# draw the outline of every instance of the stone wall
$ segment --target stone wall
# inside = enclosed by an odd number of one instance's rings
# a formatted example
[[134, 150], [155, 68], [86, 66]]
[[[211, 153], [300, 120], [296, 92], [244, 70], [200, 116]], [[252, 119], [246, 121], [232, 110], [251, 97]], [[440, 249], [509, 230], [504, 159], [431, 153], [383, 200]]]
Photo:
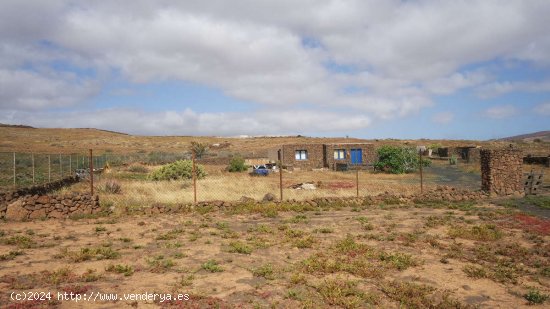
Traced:
[[523, 158], [523, 163], [526, 164], [538, 164], [543, 165], [547, 167], [550, 167], [550, 156], [536, 156], [528, 155]]
[[[290, 169], [303, 169], [308, 170], [320, 168], [323, 168], [325, 160], [324, 155], [324, 144], [294, 144], [290, 145], [282, 145], [282, 161], [283, 165]], [[307, 160], [295, 160], [295, 152], [298, 150], [307, 150]]]
[[214, 209], [227, 210], [245, 204], [251, 204], [260, 205], [266, 207], [289, 204], [296, 206], [300, 206], [304, 209], [328, 206], [332, 205], [341, 206], [349, 206], [390, 204], [399, 205], [422, 204], [428, 204], [442, 202], [458, 202], [475, 201], [487, 199], [489, 195], [482, 191], [474, 191], [459, 189], [447, 186], [439, 186], [434, 189], [427, 191], [421, 194], [393, 194], [385, 193], [374, 196], [352, 197], [323, 197], [306, 200], [268, 201], [258, 201], [244, 196], [240, 201], [235, 202], [221, 201], [210, 201], [200, 202], [195, 205], [191, 204], [168, 205], [160, 204], [156, 204], [138, 209], [134, 209], [127, 213], [146, 214], [179, 213], [192, 211], [198, 208], [203, 208], [210, 207]]
[[494, 195], [500, 195], [523, 194], [523, 172], [522, 168], [523, 156], [522, 151], [514, 148], [507, 149], [482, 149], [480, 152], [481, 165], [482, 183], [482, 190]]
[[9, 220], [21, 220], [41, 218], [61, 218], [73, 215], [94, 213], [99, 211], [99, 199], [97, 195], [93, 197], [89, 194], [81, 194], [75, 193], [63, 195], [53, 195], [48, 193], [73, 184], [79, 181], [79, 177], [68, 177], [45, 184], [0, 193], [0, 218], [5, 218]]
[[64, 195], [33, 195], [21, 196], [7, 204], [0, 205], [0, 218], [4, 218], [8, 220], [20, 220], [50, 218], [66, 218], [72, 216], [96, 213], [100, 211], [99, 198], [96, 194], [92, 197], [90, 194], [73, 193]]
[[[331, 169], [336, 170], [336, 163], [342, 163], [351, 164], [351, 149], [362, 149], [362, 165], [365, 166], [373, 165], [377, 158], [376, 152], [373, 144], [365, 143], [342, 143], [340, 144], [325, 144], [325, 157], [326, 159], [325, 166]], [[345, 159], [334, 159], [334, 150], [341, 149], [345, 150]]]

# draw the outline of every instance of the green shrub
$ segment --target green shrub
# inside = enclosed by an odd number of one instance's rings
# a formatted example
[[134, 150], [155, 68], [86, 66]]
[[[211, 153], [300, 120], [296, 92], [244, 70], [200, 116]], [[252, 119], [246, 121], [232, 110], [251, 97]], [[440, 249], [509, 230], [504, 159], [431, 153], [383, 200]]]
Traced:
[[[165, 165], [158, 169], [150, 173], [148, 177], [151, 180], [169, 180], [192, 179], [192, 160], [178, 160], [178, 161]], [[198, 179], [204, 178], [206, 175], [203, 165], [196, 165], [196, 174]]]
[[[400, 174], [412, 172], [419, 168], [419, 157], [415, 149], [408, 147], [386, 146], [382, 146], [377, 151], [379, 160], [374, 164], [375, 170], [396, 174]], [[431, 161], [423, 158], [422, 162], [423, 166], [430, 166]]]
[[544, 294], [537, 290], [533, 289], [532, 289], [526, 294], [524, 294], [524, 298], [530, 303], [528, 304], [541, 304], [545, 302], [549, 297], [549, 295]]
[[242, 172], [247, 170], [249, 168], [248, 167], [245, 163], [245, 159], [240, 156], [236, 156], [232, 158], [228, 167], [228, 171], [231, 172]]

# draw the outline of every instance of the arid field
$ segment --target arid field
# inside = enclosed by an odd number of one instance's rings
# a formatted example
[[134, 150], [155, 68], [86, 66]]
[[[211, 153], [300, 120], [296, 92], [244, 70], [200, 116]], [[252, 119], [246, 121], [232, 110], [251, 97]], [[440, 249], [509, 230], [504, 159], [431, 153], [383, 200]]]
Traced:
[[[153, 181], [148, 176], [161, 165], [136, 162], [111, 166], [97, 176], [94, 186], [103, 212], [64, 219], [31, 220], [20, 222], [3, 220], [0, 225], [0, 308], [122, 308], [126, 307], [209, 308], [515, 308], [548, 306], [550, 291], [550, 198], [545, 190], [540, 196], [496, 198], [468, 201], [403, 200], [392, 198], [378, 202], [362, 197], [383, 194], [396, 197], [419, 194], [421, 175], [417, 172], [402, 175], [377, 173], [371, 170], [336, 172], [326, 170], [310, 171], [282, 171], [283, 203], [255, 203], [269, 193], [277, 200], [280, 194], [280, 175], [277, 171], [267, 176], [251, 176], [248, 172], [229, 173], [226, 165], [205, 164], [206, 178], [197, 180], [197, 206], [177, 208], [194, 203], [192, 180]], [[434, 160], [423, 171], [423, 188], [425, 192], [444, 186], [473, 191], [480, 191], [480, 164], [449, 165], [448, 160]], [[114, 140], [111, 151], [120, 153], [161, 148], [171, 138], [137, 138], [136, 147], [126, 143], [135, 137], [119, 134], [121, 140]], [[75, 147], [68, 136], [54, 137], [48, 145], [38, 133], [34, 151]], [[270, 145], [269, 138], [261, 139], [234, 139], [234, 147], [252, 152], [263, 151]], [[353, 198], [358, 194], [361, 202], [346, 204], [338, 201], [310, 204], [297, 202], [328, 197]], [[52, 193], [89, 192], [90, 182], [83, 181]], [[149, 209], [159, 206], [181, 210], [167, 214], [147, 214]], [[224, 201], [232, 204], [220, 208], [199, 206], [206, 201]], [[548, 167], [523, 165], [525, 174], [533, 169], [548, 174]], [[22, 141], [12, 139], [8, 146], [27, 151]], [[296, 189], [305, 183], [313, 185], [316, 189]], [[190, 139], [179, 145], [187, 149]], [[546, 178], [542, 188], [549, 186]], [[96, 144], [105, 145], [100, 138]]]
[[[267, 206], [262, 210], [243, 207], [232, 211], [197, 211], [178, 214], [146, 216], [113, 216], [90, 219], [1, 223], [1, 239], [0, 289], [4, 292], [0, 301], [3, 307], [30, 308], [38, 305], [66, 308], [100, 306], [104, 308], [136, 307], [227, 308], [334, 308], [395, 308], [401, 305], [412, 308], [519, 308], [538, 301], [550, 292], [550, 221], [518, 213], [512, 200], [498, 202], [506, 207], [488, 203], [454, 203], [397, 205], [391, 204], [369, 205], [341, 208], [336, 204], [327, 207], [281, 212]], [[178, 293], [191, 295], [189, 301], [83, 301], [57, 300], [57, 292], [72, 292], [81, 294], [116, 293], [122, 299], [122, 293]], [[51, 291], [55, 297], [47, 302], [12, 302], [7, 292]]]

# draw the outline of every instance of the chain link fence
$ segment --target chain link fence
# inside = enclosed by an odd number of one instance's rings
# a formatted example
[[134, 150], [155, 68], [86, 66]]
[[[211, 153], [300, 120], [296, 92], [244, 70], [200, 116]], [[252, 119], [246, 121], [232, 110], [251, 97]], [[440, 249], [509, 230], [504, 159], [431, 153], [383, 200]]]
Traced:
[[[438, 185], [447, 185], [467, 189], [476, 190], [480, 188], [480, 173], [476, 165], [451, 165], [446, 161], [433, 161], [431, 166], [424, 168], [422, 178], [419, 171], [414, 173], [397, 175], [393, 174], [376, 173], [371, 169], [351, 169], [347, 171], [319, 170], [281, 170], [275, 166], [265, 176], [254, 172], [252, 167], [242, 172], [228, 172], [228, 166], [230, 159], [238, 154], [229, 154], [223, 156], [210, 154], [194, 161], [198, 167], [202, 165], [207, 175], [203, 178], [163, 181], [152, 181], [149, 175], [164, 164], [182, 160], [192, 160], [191, 152], [170, 153], [162, 152], [142, 152], [127, 154], [118, 154], [110, 152], [98, 153], [94, 150], [92, 158], [94, 169], [98, 170], [94, 180], [95, 192], [100, 194], [103, 201], [128, 207], [141, 207], [158, 203], [172, 204], [208, 201], [238, 201], [270, 199], [302, 200], [326, 197], [349, 197], [375, 195], [387, 192], [393, 194], [412, 194], [431, 189]], [[75, 174], [79, 170], [88, 170], [90, 162], [89, 152], [84, 153], [63, 154], [0, 153], [0, 188], [7, 189], [45, 183]], [[113, 191], [107, 182], [116, 182], [120, 190]], [[89, 185], [83, 184], [78, 188], [70, 188], [77, 190], [89, 190]]]

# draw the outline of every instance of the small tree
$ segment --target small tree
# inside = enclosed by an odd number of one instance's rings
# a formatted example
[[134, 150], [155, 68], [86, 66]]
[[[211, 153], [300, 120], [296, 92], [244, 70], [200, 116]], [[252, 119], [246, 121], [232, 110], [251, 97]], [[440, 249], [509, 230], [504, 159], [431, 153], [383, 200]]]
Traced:
[[249, 168], [248, 167], [245, 163], [245, 159], [240, 156], [236, 156], [232, 158], [228, 167], [228, 171], [231, 172], [242, 172], [247, 170]]
[[[193, 169], [191, 160], [178, 160], [178, 161], [165, 165], [158, 169], [150, 173], [148, 177], [151, 180], [169, 180], [192, 179], [192, 171]], [[198, 179], [203, 178], [207, 175], [202, 165], [196, 165], [196, 174]]]
[[[393, 146], [383, 146], [378, 149], [378, 162], [375, 163], [375, 169], [379, 171], [383, 171], [391, 173], [398, 174], [413, 172], [419, 168], [419, 161], [418, 154], [414, 148], [408, 147], [404, 148]], [[430, 166], [431, 161], [424, 159], [422, 161], [423, 166]]]
[[196, 158], [200, 159], [204, 155], [208, 152], [208, 144], [204, 143], [201, 143], [193, 141], [191, 143], [191, 151], [195, 153]]

